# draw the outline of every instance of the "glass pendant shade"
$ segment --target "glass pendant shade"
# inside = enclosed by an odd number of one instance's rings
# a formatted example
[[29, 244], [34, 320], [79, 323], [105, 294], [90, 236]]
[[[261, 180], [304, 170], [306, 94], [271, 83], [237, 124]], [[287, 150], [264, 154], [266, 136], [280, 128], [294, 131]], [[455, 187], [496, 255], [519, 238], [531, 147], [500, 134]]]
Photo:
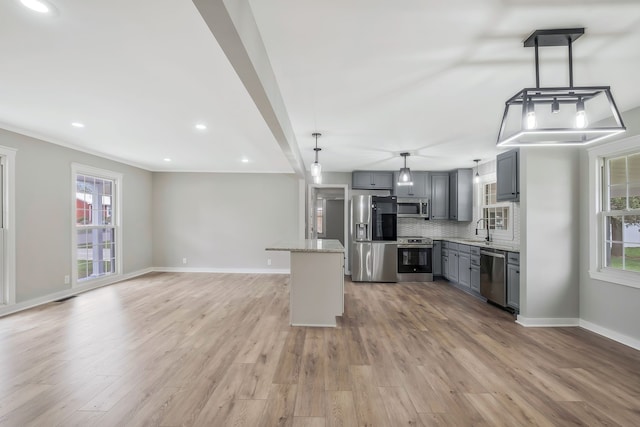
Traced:
[[[497, 146], [583, 145], [590, 144], [613, 136], [626, 130], [614, 100], [609, 86], [591, 86], [579, 87], [573, 85], [572, 43], [584, 33], [584, 28], [537, 30], [523, 42], [525, 47], [535, 47], [536, 87], [524, 88], [505, 102], [505, 108], [498, 136]], [[569, 87], [540, 87], [538, 49], [550, 46], [568, 46]]]
[[321, 164], [320, 165], [317, 161], [313, 163], [312, 162], [310, 169], [311, 176], [315, 178], [321, 176], [322, 169]]
[[410, 169], [406, 167], [404, 167], [400, 169], [397, 185], [402, 185], [400, 186], [407, 185], [413, 185], [413, 183]]

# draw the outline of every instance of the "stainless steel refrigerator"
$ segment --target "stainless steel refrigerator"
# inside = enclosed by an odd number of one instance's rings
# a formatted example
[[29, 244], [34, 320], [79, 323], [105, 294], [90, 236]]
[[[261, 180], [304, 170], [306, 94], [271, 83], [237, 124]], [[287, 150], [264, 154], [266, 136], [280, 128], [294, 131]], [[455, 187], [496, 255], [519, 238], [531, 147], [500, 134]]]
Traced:
[[351, 261], [351, 272], [353, 281], [375, 282], [397, 282], [397, 201], [396, 196], [381, 196], [359, 195], [352, 198], [351, 209], [351, 222], [350, 226], [352, 242]]

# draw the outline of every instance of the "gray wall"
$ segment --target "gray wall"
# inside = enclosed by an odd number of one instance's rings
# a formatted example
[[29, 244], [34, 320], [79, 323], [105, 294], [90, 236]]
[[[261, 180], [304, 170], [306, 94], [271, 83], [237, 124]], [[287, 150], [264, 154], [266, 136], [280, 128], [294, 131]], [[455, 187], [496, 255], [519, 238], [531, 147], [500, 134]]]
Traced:
[[[588, 272], [589, 268], [589, 243], [588, 239], [590, 226], [589, 221], [589, 202], [588, 157], [585, 151], [581, 156], [580, 162], [581, 166], [580, 192], [582, 196], [581, 202], [580, 229], [581, 240], [580, 265], [580, 318], [595, 325], [640, 341], [640, 289], [591, 279]], [[640, 107], [622, 114], [627, 127], [627, 131], [622, 138], [640, 134]]]
[[[249, 271], [261, 271], [289, 269], [289, 252], [266, 252], [265, 248], [280, 241], [298, 239], [299, 205], [299, 180], [292, 174], [236, 174], [214, 173], [153, 173], [153, 214], [152, 218], [154, 239], [153, 264], [158, 268]], [[269, 257], [272, 261], [271, 267], [266, 264]], [[187, 257], [187, 263], [183, 264], [182, 259]]]
[[521, 299], [520, 316], [538, 323], [547, 319], [579, 319], [579, 248], [581, 237], [579, 228], [580, 206], [579, 159], [580, 148], [545, 147], [521, 148], [520, 164], [521, 168]]
[[21, 302], [68, 289], [72, 286], [64, 284], [64, 275], [71, 275], [72, 192], [71, 188], [71, 166], [73, 162], [109, 170], [123, 174], [123, 273], [131, 273], [151, 267], [152, 228], [149, 220], [151, 216], [151, 173], [140, 169], [8, 131], [0, 129], [0, 145], [17, 149], [15, 173], [16, 251], [16, 302]]

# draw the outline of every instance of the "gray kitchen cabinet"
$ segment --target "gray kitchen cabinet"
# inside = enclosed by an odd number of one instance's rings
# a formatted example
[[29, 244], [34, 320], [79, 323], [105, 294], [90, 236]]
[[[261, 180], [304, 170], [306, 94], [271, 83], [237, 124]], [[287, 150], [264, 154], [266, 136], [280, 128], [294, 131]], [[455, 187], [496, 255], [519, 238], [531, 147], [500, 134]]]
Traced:
[[414, 198], [421, 198], [426, 199], [430, 198], [431, 190], [430, 172], [420, 171], [411, 171], [413, 186], [401, 186], [397, 185], [399, 172], [394, 172], [393, 179], [394, 189], [394, 193], [397, 197]]
[[448, 274], [447, 280], [458, 283], [459, 279], [459, 260], [458, 245], [454, 243], [450, 243], [449, 251]]
[[354, 171], [352, 174], [352, 189], [375, 190], [393, 190], [394, 186], [393, 182], [394, 175], [392, 171]]
[[520, 288], [519, 261], [519, 254], [515, 253], [509, 252], [507, 258], [507, 306], [519, 311], [519, 292]]
[[507, 201], [519, 202], [519, 149], [514, 149], [509, 151], [499, 154], [496, 161], [496, 199], [498, 202]]
[[470, 288], [471, 269], [470, 258], [470, 254], [465, 252], [459, 251], [458, 256], [458, 283], [466, 288]]
[[434, 276], [442, 276], [442, 242], [437, 240], [433, 241], [432, 256], [432, 272]]
[[480, 292], [480, 248], [476, 246], [470, 246], [470, 259], [471, 269], [470, 286], [472, 290], [478, 293]]
[[449, 219], [449, 172], [433, 172], [430, 174], [431, 182], [431, 214], [430, 218], [433, 220]]
[[442, 252], [442, 273], [444, 277], [448, 280], [449, 280], [449, 253], [448, 249], [443, 249]]
[[449, 219], [457, 221], [471, 221], [473, 218], [473, 177], [472, 169], [459, 169], [449, 172]]

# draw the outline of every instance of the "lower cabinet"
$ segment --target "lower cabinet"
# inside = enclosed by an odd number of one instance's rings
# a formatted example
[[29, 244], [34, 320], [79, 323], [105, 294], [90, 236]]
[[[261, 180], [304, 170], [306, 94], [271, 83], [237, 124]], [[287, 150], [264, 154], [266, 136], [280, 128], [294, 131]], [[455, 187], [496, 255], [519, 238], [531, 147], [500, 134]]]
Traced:
[[519, 265], [519, 254], [510, 252], [507, 256], [507, 306], [519, 311], [519, 292], [520, 288]]
[[478, 293], [480, 293], [480, 266], [478, 265], [473, 265], [472, 263], [471, 267], [471, 271], [470, 286], [472, 290]]
[[457, 250], [457, 245], [455, 250], [450, 248], [449, 250], [448, 275], [447, 279], [451, 281], [458, 282], [459, 280], [459, 254]]
[[443, 249], [442, 252], [442, 266], [441, 264], [442, 272], [443, 276], [448, 280], [449, 280], [449, 252], [447, 249]]
[[442, 241], [433, 241], [432, 258], [432, 272], [434, 276], [439, 276], [443, 275], [442, 268]]
[[471, 272], [470, 255], [467, 253], [459, 252], [458, 261], [458, 283], [466, 288], [470, 288]]

